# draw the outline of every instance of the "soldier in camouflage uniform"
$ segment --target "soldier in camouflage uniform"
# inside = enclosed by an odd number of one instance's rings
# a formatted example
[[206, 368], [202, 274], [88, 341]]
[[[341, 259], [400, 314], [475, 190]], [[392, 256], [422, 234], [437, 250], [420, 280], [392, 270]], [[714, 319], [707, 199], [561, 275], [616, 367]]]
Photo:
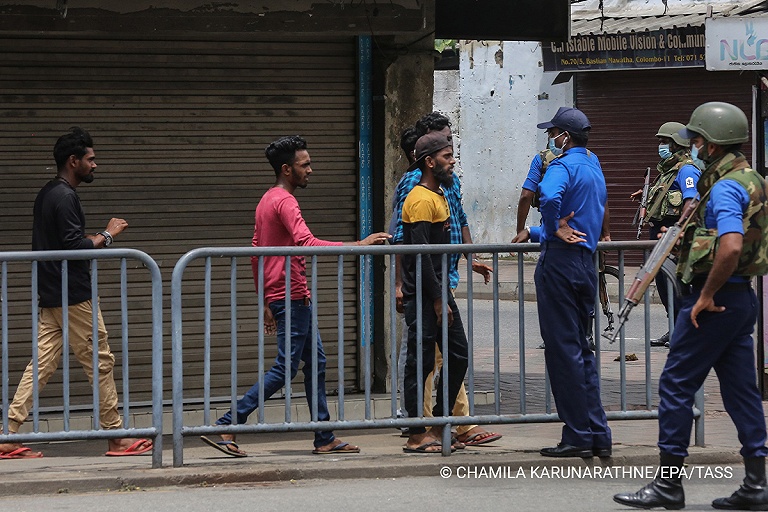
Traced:
[[768, 491], [766, 487], [766, 427], [760, 392], [756, 385], [756, 366], [752, 336], [758, 310], [758, 302], [751, 285], [752, 277], [768, 273], [768, 189], [763, 178], [753, 170], [740, 150], [741, 144], [749, 140], [747, 117], [740, 109], [728, 103], [709, 102], [695, 109], [683, 135], [691, 139], [691, 157], [705, 168], [697, 187], [701, 200], [695, 218], [683, 235], [677, 275], [688, 287], [670, 344], [670, 351], [659, 384], [659, 428], [660, 468], [655, 479], [636, 493], [616, 494], [613, 501], [626, 505], [641, 508], [663, 507], [673, 509], [683, 508], [685, 503], [680, 471], [683, 467], [692, 429], [694, 396], [713, 367], [718, 376], [723, 402], [737, 429], [746, 473], [743, 485], [729, 497], [715, 499], [711, 505], [718, 510], [768, 510]]
[[[681, 122], [666, 122], [658, 130], [656, 136], [659, 142], [658, 153], [661, 160], [657, 165], [658, 176], [650, 188], [647, 200], [647, 210], [645, 220], [649, 227], [649, 238], [656, 241], [662, 229], [672, 226], [679, 218], [685, 205], [696, 196], [696, 188], [701, 172], [693, 163], [689, 151], [689, 140], [684, 138], [679, 132], [686, 127]], [[667, 278], [660, 273], [655, 280], [658, 294], [669, 316], [669, 311]], [[651, 346], [669, 346], [669, 332], [667, 331], [663, 336], [650, 342]], [[680, 308], [679, 298], [675, 298], [673, 306], [675, 319]], [[642, 195], [642, 188], [631, 195], [633, 199]]]

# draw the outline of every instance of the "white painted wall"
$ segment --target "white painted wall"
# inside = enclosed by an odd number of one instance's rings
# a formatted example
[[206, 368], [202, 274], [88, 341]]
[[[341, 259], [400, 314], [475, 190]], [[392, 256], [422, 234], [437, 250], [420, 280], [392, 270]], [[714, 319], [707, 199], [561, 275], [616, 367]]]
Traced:
[[[434, 86], [433, 103], [434, 109], [448, 116], [451, 121], [454, 144], [454, 157], [460, 162], [461, 143], [460, 120], [461, 113], [460, 90], [460, 72], [457, 70], [436, 70], [434, 73]], [[457, 164], [454, 170], [461, 180], [463, 176], [461, 167]]]
[[[521, 42], [489, 42], [467, 41], [460, 44], [460, 69], [458, 73], [458, 102], [451, 98], [455, 89], [456, 72], [444, 71], [435, 73], [435, 109], [448, 114], [454, 123], [455, 133], [460, 142], [458, 153], [457, 174], [461, 177], [465, 209], [475, 243], [508, 243], [515, 234], [516, 212], [522, 184], [535, 154], [546, 146], [546, 136], [543, 130], [536, 129], [536, 123], [551, 119], [559, 106], [573, 106], [572, 82], [551, 86], [556, 73], [544, 73], [541, 66], [541, 51], [539, 43]], [[535, 209], [529, 219], [529, 223], [539, 223]]]

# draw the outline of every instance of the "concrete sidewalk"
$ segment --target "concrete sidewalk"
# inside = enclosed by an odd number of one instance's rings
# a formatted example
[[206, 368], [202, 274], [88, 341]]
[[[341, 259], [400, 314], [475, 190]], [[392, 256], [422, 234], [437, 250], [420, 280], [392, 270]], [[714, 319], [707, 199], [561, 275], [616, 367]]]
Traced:
[[[501, 468], [514, 473], [520, 467], [530, 474], [530, 468], [575, 466], [655, 466], [658, 462], [656, 443], [657, 424], [655, 420], [613, 421], [614, 457], [605, 459], [545, 458], [537, 453], [541, 447], [555, 445], [560, 438], [560, 423], [487, 426], [491, 430], [504, 434], [504, 438], [491, 444], [459, 450], [450, 456], [406, 454], [401, 450], [404, 440], [395, 429], [337, 432], [338, 437], [361, 447], [361, 453], [346, 455], [312, 455], [312, 433], [298, 433], [243, 435], [238, 439], [240, 446], [250, 455], [245, 458], [231, 458], [205, 445], [195, 437], [185, 438], [185, 466], [180, 468], [171, 467], [172, 455], [169, 449], [164, 452], [165, 468], [152, 469], [150, 456], [115, 458], [102, 456], [107, 447], [104, 441], [70, 442], [30, 445], [46, 454], [42, 459], [0, 460], [0, 496], [79, 492], [134, 490], [140, 488], [185, 485], [203, 486], [211, 484], [280, 481], [308, 479], [383, 478], [439, 475], [442, 467], [449, 466], [454, 472], [458, 466], [484, 467], [489, 470]], [[690, 464], [740, 464], [736, 431], [727, 415], [715, 410], [706, 417], [706, 447], [691, 447]], [[164, 445], [169, 448], [172, 439], [165, 437]]]

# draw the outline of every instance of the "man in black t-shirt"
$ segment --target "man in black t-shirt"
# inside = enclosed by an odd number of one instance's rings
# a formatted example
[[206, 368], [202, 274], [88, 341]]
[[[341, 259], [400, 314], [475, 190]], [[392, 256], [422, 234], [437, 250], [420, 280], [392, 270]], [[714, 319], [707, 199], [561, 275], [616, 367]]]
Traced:
[[[105, 230], [93, 235], [86, 235], [84, 214], [76, 189], [79, 184], [93, 182], [96, 165], [92, 139], [86, 131], [76, 127], [58, 139], [53, 151], [58, 174], [40, 190], [34, 204], [32, 249], [41, 251], [90, 249], [106, 247], [127, 227], [127, 221], [112, 217]], [[38, 266], [39, 318], [38, 327], [38, 387], [41, 391], [58, 366], [63, 346], [62, 261], [39, 261]], [[69, 329], [69, 344], [89, 378], [93, 382], [92, 352], [93, 348], [93, 309], [89, 262], [85, 260], [68, 260], [67, 306]], [[115, 359], [107, 342], [108, 335], [97, 303], [98, 314], [98, 373], [100, 426], [105, 430], [122, 428], [122, 421], [117, 407], [118, 401], [113, 372]], [[10, 433], [16, 433], [27, 417], [33, 401], [33, 367], [30, 361], [23, 375], [8, 411]], [[146, 439], [110, 438], [108, 455], [135, 455], [152, 450], [152, 442]], [[0, 443], [0, 458], [30, 458], [43, 457], [41, 453], [17, 443]]]

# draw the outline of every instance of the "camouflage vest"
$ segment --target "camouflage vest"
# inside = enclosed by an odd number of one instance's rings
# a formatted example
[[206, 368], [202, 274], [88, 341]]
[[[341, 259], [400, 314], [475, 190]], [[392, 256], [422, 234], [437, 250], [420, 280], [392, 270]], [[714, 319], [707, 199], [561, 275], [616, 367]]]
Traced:
[[704, 215], [708, 201], [709, 192], [714, 184], [721, 179], [733, 180], [740, 184], [749, 194], [750, 202], [744, 215], [743, 226], [744, 234], [742, 250], [737, 267], [732, 275], [749, 276], [764, 275], [768, 273], [768, 184], [758, 173], [750, 168], [743, 155], [739, 153], [729, 153], [716, 164], [711, 172], [709, 167], [702, 175], [697, 188], [700, 194], [705, 191], [696, 213], [697, 218], [695, 223], [689, 224], [683, 236], [682, 247], [677, 272], [684, 284], [689, 284], [695, 275], [706, 274], [711, 270], [719, 242], [717, 228], [707, 229], [704, 224]]
[[[541, 177], [540, 182], [544, 176], [549, 165], [553, 160], [557, 158], [549, 149], [545, 149], [539, 153], [542, 162], [541, 171]], [[532, 206], [536, 208], [540, 208], [540, 194], [538, 184], [537, 189], [534, 193], [534, 196], [532, 202]]]
[[648, 195], [646, 220], [659, 220], [660, 221], [669, 216], [677, 217], [681, 216], [683, 200], [681, 190], [668, 191], [677, 177], [678, 171], [686, 164], [694, 164], [686, 150], [678, 152], [658, 164], [657, 169], [659, 173], [658, 177], [651, 187]]

